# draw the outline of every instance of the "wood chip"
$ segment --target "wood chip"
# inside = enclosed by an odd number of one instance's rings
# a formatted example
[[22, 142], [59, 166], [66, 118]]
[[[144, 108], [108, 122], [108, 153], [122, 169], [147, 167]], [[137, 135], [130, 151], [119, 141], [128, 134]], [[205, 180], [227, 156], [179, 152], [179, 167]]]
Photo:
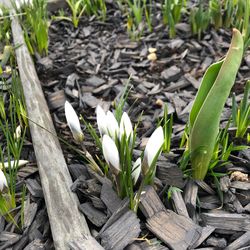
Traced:
[[161, 76], [164, 81], [166, 82], [170, 82], [178, 80], [181, 75], [181, 69], [174, 65], [174, 66], [169, 67], [171, 68], [165, 69], [165, 70], [161, 72]]
[[242, 236], [238, 238], [226, 247], [224, 250], [232, 250], [239, 249], [243, 247], [248, 246], [249, 248], [250, 240], [250, 231], [245, 232]]
[[39, 198], [43, 198], [43, 191], [41, 186], [36, 179], [32, 179], [30, 178], [26, 180], [26, 185], [29, 191], [32, 195], [33, 196]]
[[183, 216], [177, 214], [170, 210], [165, 211], [161, 211], [157, 213], [147, 220], [147, 226], [149, 230], [153, 233], [166, 244], [173, 249], [177, 250], [181, 250], [186, 249], [193, 245], [199, 238], [201, 234], [201, 227], [192, 222], [193, 221]]
[[162, 182], [163, 184], [167, 184], [173, 186], [181, 188], [183, 188], [184, 184], [183, 173], [177, 165], [170, 162], [166, 162], [166, 160], [163, 162], [159, 162], [158, 165], [156, 175]]
[[84, 214], [85, 214], [88, 219], [95, 225], [98, 227], [99, 227], [103, 226], [106, 222], [107, 220], [107, 216], [102, 212], [95, 208], [91, 203], [87, 202], [86, 203], [80, 204], [79, 207], [80, 211]]
[[211, 236], [211, 238], [210, 236], [206, 242], [208, 244], [206, 245], [213, 246], [219, 249], [223, 249], [227, 246], [227, 242], [225, 238], [217, 238], [213, 236]]
[[59, 108], [64, 107], [64, 106], [66, 99], [65, 95], [64, 90], [61, 90], [57, 91], [48, 95], [48, 102], [49, 108], [53, 110]]
[[185, 187], [184, 196], [184, 200], [186, 204], [187, 208], [188, 211], [191, 218], [193, 218], [193, 217], [195, 213], [196, 205], [196, 201], [198, 189], [198, 186], [191, 180], [190, 179]]
[[151, 217], [155, 214], [161, 211], [166, 211], [166, 209], [159, 197], [152, 186], [146, 186], [143, 191], [140, 198], [140, 202], [139, 207], [142, 212], [146, 218], [150, 218]]
[[105, 250], [106, 249], [111, 249], [122, 250], [128, 245], [134, 241], [134, 239], [138, 237], [140, 233], [140, 225], [139, 220], [136, 215], [135, 213], [130, 210], [126, 212], [118, 219], [111, 225], [107, 228], [99, 235], [101, 239], [101, 243]]
[[250, 183], [248, 182], [237, 181], [233, 181], [232, 183], [231, 181], [230, 187], [233, 188], [243, 190], [250, 190]]
[[111, 185], [103, 183], [101, 191], [101, 195], [100, 197], [101, 199], [107, 207], [110, 212], [113, 213], [119, 209], [122, 203], [122, 200], [118, 197], [116, 192], [113, 189]]
[[181, 192], [177, 190], [173, 190], [171, 195], [171, 199], [172, 199], [175, 210], [177, 213], [178, 214], [186, 217], [189, 218], [189, 215], [185, 204], [183, 199], [182, 194]]
[[104, 250], [104, 248], [98, 243], [97, 242], [92, 236], [88, 235], [84, 235], [83, 237], [78, 239], [78, 240], [68, 242], [69, 250]]
[[201, 235], [199, 239], [192, 245], [192, 249], [196, 248], [201, 244], [214, 232], [215, 228], [211, 226], [205, 226], [207, 227], [202, 227]]
[[221, 211], [222, 212], [212, 213], [213, 212], [207, 213], [202, 213], [201, 216], [205, 224], [208, 225], [215, 227], [217, 229], [221, 229], [239, 231], [250, 231], [250, 215], [245, 214], [241, 214], [229, 213]]

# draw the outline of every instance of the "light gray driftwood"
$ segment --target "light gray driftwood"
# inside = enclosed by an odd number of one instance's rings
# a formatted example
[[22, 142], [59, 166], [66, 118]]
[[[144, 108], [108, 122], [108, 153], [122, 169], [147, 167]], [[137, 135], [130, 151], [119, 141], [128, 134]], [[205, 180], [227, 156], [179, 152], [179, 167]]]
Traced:
[[[12, 19], [12, 31], [14, 43], [18, 48], [16, 50], [16, 56], [25, 98], [29, 120], [30, 129], [40, 175], [42, 186], [54, 242], [55, 248], [59, 250], [69, 249], [68, 243], [76, 241], [84, 235], [90, 234], [87, 224], [84, 217], [78, 210], [78, 200], [75, 194], [71, 192], [70, 188], [72, 181], [57, 137], [51, 134], [56, 134], [40, 83], [36, 73], [34, 65], [27, 48], [22, 34], [22, 30], [16, 18]], [[17, 45], [21, 45], [19, 48]]]

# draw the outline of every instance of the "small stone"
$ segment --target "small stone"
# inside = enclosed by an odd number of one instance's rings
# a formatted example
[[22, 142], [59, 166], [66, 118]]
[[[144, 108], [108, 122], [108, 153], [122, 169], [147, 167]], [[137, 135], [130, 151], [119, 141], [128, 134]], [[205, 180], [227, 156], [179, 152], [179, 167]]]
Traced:
[[149, 53], [154, 53], [158, 50], [155, 48], [151, 48], [151, 46], [148, 50]]
[[231, 173], [230, 180], [239, 181], [248, 182], [248, 174], [245, 174], [239, 171], [235, 171]]
[[157, 106], [162, 107], [164, 106], [164, 102], [160, 99], [157, 99], [155, 103]]
[[152, 61], [156, 61], [157, 60], [157, 56], [156, 53], [150, 53], [147, 57], [148, 60]]

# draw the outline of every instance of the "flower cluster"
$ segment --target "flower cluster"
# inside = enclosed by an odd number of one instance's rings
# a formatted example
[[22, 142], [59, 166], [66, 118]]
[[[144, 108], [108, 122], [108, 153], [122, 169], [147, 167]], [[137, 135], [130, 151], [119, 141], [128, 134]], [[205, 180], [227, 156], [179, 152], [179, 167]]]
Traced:
[[[108, 111], [107, 113], [98, 105], [96, 109], [97, 119], [97, 123], [100, 134], [102, 137], [102, 145], [103, 153], [105, 160], [109, 166], [114, 175], [118, 175], [121, 170], [121, 165], [119, 156], [121, 153], [117, 148], [125, 148], [118, 145], [123, 142], [123, 137], [129, 142], [130, 147], [134, 138], [134, 133], [132, 124], [130, 119], [127, 113], [123, 112], [120, 123], [119, 125], [115, 117], [112, 112]], [[144, 152], [143, 162], [140, 157], [133, 163], [132, 170], [132, 174], [133, 182], [136, 183], [139, 177], [141, 170], [143, 175], [145, 176], [150, 168], [154, 163], [154, 159], [160, 154], [164, 139], [163, 131], [162, 127], [158, 127], [154, 132], [149, 139]]]
[[[91, 134], [96, 141], [96, 137], [100, 143], [100, 149], [102, 149], [103, 155], [108, 167], [108, 169], [104, 166], [104, 171], [107, 176], [111, 177], [115, 188], [118, 194], [121, 198], [128, 197], [130, 198], [131, 208], [135, 208], [139, 201], [134, 198], [139, 196], [134, 196], [134, 187], [141, 175], [140, 187], [153, 183], [156, 167], [156, 162], [162, 150], [164, 139], [163, 129], [161, 126], [156, 129], [151, 136], [148, 141], [144, 151], [143, 157], [140, 157], [133, 162], [133, 150], [136, 138], [136, 128], [134, 128], [127, 113], [123, 112], [119, 122], [111, 111], [105, 112], [102, 107], [98, 105], [96, 109], [97, 124], [101, 139], [98, 136], [94, 130], [94, 137], [91, 129]], [[65, 113], [67, 122], [75, 140], [81, 143], [83, 140], [83, 135], [78, 117], [70, 103], [66, 101], [65, 104]], [[85, 153], [90, 163], [94, 164], [94, 169], [100, 170], [97, 172], [102, 172], [95, 161], [85, 149]], [[93, 129], [91, 125], [89, 128]]]

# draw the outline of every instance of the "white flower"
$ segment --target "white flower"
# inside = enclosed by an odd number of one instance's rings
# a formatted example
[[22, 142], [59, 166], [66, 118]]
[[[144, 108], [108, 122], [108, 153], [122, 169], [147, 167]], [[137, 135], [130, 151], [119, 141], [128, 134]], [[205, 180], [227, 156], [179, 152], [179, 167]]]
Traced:
[[147, 170], [151, 165], [152, 164], [155, 157], [161, 148], [163, 144], [164, 140], [164, 136], [162, 127], [160, 126], [155, 130], [151, 136], [148, 141], [144, 152], [143, 165], [144, 169], [146, 167], [143, 172], [147, 171]]
[[65, 103], [65, 114], [67, 122], [68, 125], [72, 133], [74, 139], [78, 142], [82, 142], [84, 137], [84, 136], [81, 129], [79, 120], [77, 115], [74, 109], [71, 104], [67, 101]]
[[119, 153], [115, 143], [108, 135], [104, 135], [103, 138], [102, 144], [103, 154], [106, 161], [110, 167], [113, 174], [118, 175], [120, 171], [120, 168]]
[[101, 136], [104, 136], [102, 135], [107, 134], [107, 117], [105, 112], [102, 107], [98, 105], [96, 109], [97, 123], [98, 128]]
[[14, 137], [16, 140], [20, 138], [21, 136], [21, 127], [22, 126], [18, 125], [15, 132]]
[[0, 9], [0, 16], [3, 16], [3, 12], [1, 8]]
[[20, 10], [22, 3], [20, 5], [19, 1], [15, 1], [15, 6], [17, 10]]
[[141, 171], [141, 158], [139, 157], [134, 163], [132, 167], [132, 176], [133, 182], [135, 185], [140, 175]]
[[[30, 162], [26, 160], [20, 160], [18, 161], [18, 165], [16, 164], [17, 162], [16, 160], [11, 160], [9, 164], [9, 162], [4, 162], [4, 168], [10, 168], [13, 169], [15, 167], [20, 167], [24, 166], [28, 163]], [[0, 164], [0, 169], [1, 169], [3, 168], [3, 164], [1, 162]]]
[[115, 117], [112, 112], [108, 111], [106, 116], [107, 122], [107, 130], [109, 134], [112, 138], [114, 141], [117, 135], [118, 138], [119, 134], [119, 128], [118, 123]]
[[0, 170], [0, 192], [2, 192], [4, 188], [4, 187], [8, 187], [7, 181], [5, 176], [2, 170]]
[[[33, 0], [19, 0], [21, 6], [24, 5], [29, 5], [33, 6]], [[16, 3], [18, 3], [19, 4], [17, 0]], [[20, 8], [20, 7], [19, 6], [19, 8]]]
[[125, 112], [124, 112], [121, 118], [120, 125], [120, 140], [124, 134], [125, 134], [128, 139], [129, 137], [130, 135], [130, 140], [132, 139], [133, 135], [133, 129], [131, 121], [127, 113]]

